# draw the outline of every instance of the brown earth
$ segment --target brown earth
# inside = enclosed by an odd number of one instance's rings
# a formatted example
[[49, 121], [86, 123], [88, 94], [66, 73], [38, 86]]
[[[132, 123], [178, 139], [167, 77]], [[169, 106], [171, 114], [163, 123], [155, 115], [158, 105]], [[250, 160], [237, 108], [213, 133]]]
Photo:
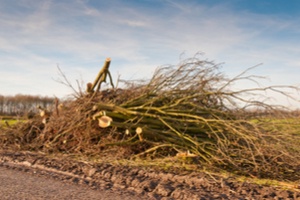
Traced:
[[217, 176], [213, 176], [205, 173], [181, 171], [168, 172], [151, 168], [114, 165], [103, 163], [100, 164], [76, 161], [69, 158], [59, 157], [61, 158], [53, 158], [40, 154], [28, 152], [16, 152], [2, 151], [0, 154], [0, 170], [4, 168], [15, 169], [22, 171], [31, 172], [36, 176], [43, 176], [52, 178], [67, 182], [73, 183], [97, 190], [112, 190], [130, 192], [131, 195], [144, 197], [146, 199], [226, 199], [285, 199], [300, 199], [300, 191], [293, 189], [285, 190], [279, 187], [263, 186], [247, 182], [239, 182], [232, 178], [224, 178]]
[[1, 200], [80, 200], [84, 199], [91, 200], [125, 200], [123, 199], [138, 200], [145, 199], [142, 195], [138, 195], [131, 193], [127, 191], [119, 190], [115, 190], [102, 188], [96, 189], [98, 190], [93, 189], [87, 185], [74, 184], [70, 181], [65, 181], [60, 178], [49, 178], [46, 176], [40, 176], [36, 170], [26, 170], [23, 168], [19, 168], [20, 170], [12, 169], [14, 168], [4, 167], [0, 167], [0, 190]]

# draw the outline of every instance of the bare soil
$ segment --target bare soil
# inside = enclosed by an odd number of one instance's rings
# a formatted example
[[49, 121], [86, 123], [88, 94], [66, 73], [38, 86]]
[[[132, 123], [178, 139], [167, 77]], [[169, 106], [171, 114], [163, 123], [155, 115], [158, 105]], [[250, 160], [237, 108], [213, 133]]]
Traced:
[[182, 171], [172, 171], [174, 172], [160, 170], [148, 167], [138, 167], [115, 165], [104, 163], [98, 163], [82, 162], [63, 157], [58, 158], [54, 158], [41, 154], [29, 152], [22, 152], [0, 151], [0, 170], [5, 167], [11, 169], [17, 169], [21, 171], [30, 171], [37, 175], [49, 177], [63, 181], [77, 184], [97, 190], [103, 189], [130, 192], [130, 194], [137, 196], [142, 196], [146, 199], [226, 199], [285, 199], [300, 199], [300, 193], [296, 188], [287, 190], [278, 187], [264, 186], [246, 182], [240, 182], [233, 178], [225, 178], [217, 176], [213, 176], [205, 173]]
[[86, 185], [75, 184], [69, 181], [64, 181], [59, 178], [55, 179], [53, 178], [47, 178], [50, 176], [42, 176], [35, 170], [25, 170], [24, 168], [20, 168], [17, 171], [16, 168], [11, 168], [7, 167], [0, 167], [0, 188], [1, 200], [71, 200], [83, 200], [125, 200], [123, 199], [138, 200], [145, 199], [143, 196], [120, 190], [108, 190], [104, 188], [95, 190]]

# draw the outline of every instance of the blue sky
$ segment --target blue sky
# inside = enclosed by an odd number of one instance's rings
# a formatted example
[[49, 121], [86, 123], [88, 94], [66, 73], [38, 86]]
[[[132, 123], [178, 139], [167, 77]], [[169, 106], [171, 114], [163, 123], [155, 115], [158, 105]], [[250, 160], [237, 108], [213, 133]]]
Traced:
[[[217, 63], [222, 63], [222, 71], [229, 76], [233, 76], [250, 67], [262, 63], [264, 64], [251, 72], [269, 78], [262, 83], [268, 85], [299, 85], [300, 63], [299, 57], [300, 53], [300, 0], [190, 0], [186, 1], [176, 0], [60, 0], [0, 0], [0, 94], [5, 95], [24, 94], [43, 95], [63, 97], [73, 92], [69, 88], [55, 81], [60, 78], [57, 68], [57, 64], [76, 87], [76, 80], [84, 84], [94, 80], [106, 57], [112, 57], [111, 70], [114, 80], [120, 75], [123, 80], [150, 78], [156, 67], [168, 64], [176, 64], [180, 61], [181, 53], [186, 58], [191, 57], [198, 52], [204, 52], [203, 59], [213, 60]], [[286, 103], [285, 99], [281, 97], [275, 97], [277, 101]]]

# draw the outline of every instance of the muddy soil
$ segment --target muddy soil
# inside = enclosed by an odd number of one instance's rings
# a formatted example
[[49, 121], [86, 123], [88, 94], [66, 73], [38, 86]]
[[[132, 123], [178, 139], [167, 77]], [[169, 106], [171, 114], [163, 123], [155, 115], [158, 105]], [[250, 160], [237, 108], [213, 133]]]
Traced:
[[98, 189], [121, 190], [146, 197], [145, 199], [199, 199], [203, 200], [208, 199], [236, 199], [240, 200], [245, 199], [285, 199], [300, 199], [300, 192], [297, 190], [286, 190], [274, 187], [257, 185], [252, 183], [244, 182], [239, 182], [232, 178], [224, 178], [203, 173], [187, 172], [180, 171], [172, 172], [166, 172], [151, 168], [120, 166], [102, 163], [95, 164], [91, 163], [75, 161], [68, 158], [51, 158], [41, 154], [37, 154], [29, 152], [18, 152], [0, 151], [0, 170], [4, 167], [8, 168], [34, 172], [35, 175], [44, 176], [60, 180], [65, 182], [68, 181], [73, 183], [90, 187], [96, 190]]
[[0, 188], [1, 200], [122, 200], [126, 199], [135, 200], [148, 199], [141, 195], [131, 194], [128, 192], [121, 190], [117, 190], [99, 189], [95, 190], [86, 185], [73, 184], [72, 182], [68, 181], [63, 181], [60, 179], [57, 180], [46, 176], [41, 176], [35, 173], [35, 171], [29, 170], [24, 171], [24, 169], [20, 170], [13, 169], [4, 167], [0, 167]]

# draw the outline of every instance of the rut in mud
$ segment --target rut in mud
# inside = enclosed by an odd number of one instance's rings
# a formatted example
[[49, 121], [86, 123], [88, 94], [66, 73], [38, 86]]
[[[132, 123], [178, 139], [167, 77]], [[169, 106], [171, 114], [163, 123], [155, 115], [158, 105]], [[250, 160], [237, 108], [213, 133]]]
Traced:
[[202, 173], [188, 172], [178, 172], [174, 173], [138, 167], [121, 166], [117, 166], [109, 164], [95, 164], [75, 161], [65, 158], [58, 159], [50, 158], [42, 155], [25, 152], [21, 153], [2, 152], [0, 158], [0, 167], [5, 167], [28, 171], [33, 171], [37, 174], [75, 183], [78, 184], [83, 184], [95, 189], [103, 189], [122, 190], [132, 192], [138, 195], [146, 196], [150, 199], [300, 199], [300, 192], [289, 190], [285, 190], [268, 186], [261, 186], [245, 182], [238, 182], [232, 178], [223, 178]]

